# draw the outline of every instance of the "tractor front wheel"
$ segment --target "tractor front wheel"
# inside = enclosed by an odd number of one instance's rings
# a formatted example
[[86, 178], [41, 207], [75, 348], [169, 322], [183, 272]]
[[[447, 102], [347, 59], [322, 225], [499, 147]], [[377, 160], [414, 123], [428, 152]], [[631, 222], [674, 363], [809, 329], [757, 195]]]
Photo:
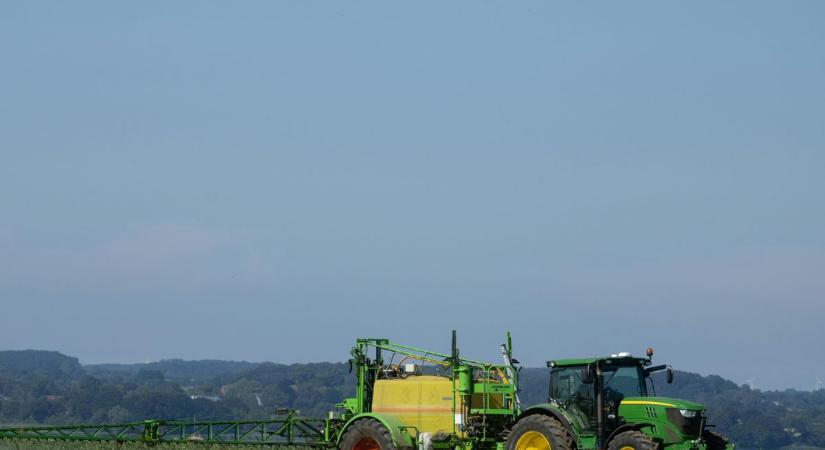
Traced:
[[389, 431], [378, 421], [366, 419], [368, 420], [360, 420], [350, 425], [340, 440], [339, 449], [342, 450], [395, 450]]
[[657, 443], [649, 437], [639, 431], [632, 430], [620, 433], [609, 443], [608, 450], [657, 450], [659, 447]]
[[536, 414], [524, 418], [518, 421], [512, 428], [507, 436], [506, 443], [506, 450], [572, 450], [574, 447], [573, 439], [561, 423], [556, 419], [552, 417], [540, 414]]

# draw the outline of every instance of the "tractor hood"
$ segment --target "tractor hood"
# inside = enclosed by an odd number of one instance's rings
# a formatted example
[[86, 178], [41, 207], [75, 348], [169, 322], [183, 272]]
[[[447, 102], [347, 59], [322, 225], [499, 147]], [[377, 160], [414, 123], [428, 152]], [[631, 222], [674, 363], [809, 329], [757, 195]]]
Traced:
[[[665, 448], [669, 448], [669, 444], [683, 443], [700, 438], [703, 432], [705, 416], [703, 405], [695, 402], [665, 397], [629, 397], [622, 400], [618, 409], [619, 414], [626, 422], [631, 424], [652, 425], [652, 432], [665, 444]], [[680, 446], [677, 448], [697, 448]]]
[[689, 410], [695, 410], [699, 411], [704, 409], [703, 405], [698, 403], [684, 400], [665, 397], [627, 397], [621, 400], [621, 406], [630, 406], [634, 405], [649, 406], [659, 406], [669, 408], [675, 408]]

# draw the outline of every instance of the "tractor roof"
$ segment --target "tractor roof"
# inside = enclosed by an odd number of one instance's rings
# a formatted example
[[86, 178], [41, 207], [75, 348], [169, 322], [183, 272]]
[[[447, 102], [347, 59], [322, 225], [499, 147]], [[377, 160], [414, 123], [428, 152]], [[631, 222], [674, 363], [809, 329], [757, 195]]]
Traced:
[[616, 354], [608, 356], [585, 358], [578, 358], [560, 359], [547, 361], [547, 367], [580, 366], [595, 363], [603, 360], [609, 364], [616, 364], [629, 365], [644, 364], [650, 361], [649, 359], [641, 357], [634, 357], [628, 354]]

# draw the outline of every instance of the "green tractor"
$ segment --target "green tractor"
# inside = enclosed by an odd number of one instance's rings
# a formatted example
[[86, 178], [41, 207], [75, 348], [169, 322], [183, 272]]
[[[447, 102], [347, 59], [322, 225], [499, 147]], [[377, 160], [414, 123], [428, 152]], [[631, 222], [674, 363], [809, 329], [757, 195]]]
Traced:
[[665, 370], [668, 384], [673, 381], [673, 371], [669, 365], [652, 365], [652, 349], [647, 348], [647, 357], [634, 357], [627, 353], [614, 354], [607, 357], [547, 361], [550, 372], [549, 398], [547, 403], [532, 406], [520, 414], [507, 437], [506, 450], [577, 450], [593, 449], [626, 450], [689, 449], [721, 450], [734, 448], [722, 436], [710, 430], [703, 405], [689, 401], [655, 396], [655, 389], [650, 375]]

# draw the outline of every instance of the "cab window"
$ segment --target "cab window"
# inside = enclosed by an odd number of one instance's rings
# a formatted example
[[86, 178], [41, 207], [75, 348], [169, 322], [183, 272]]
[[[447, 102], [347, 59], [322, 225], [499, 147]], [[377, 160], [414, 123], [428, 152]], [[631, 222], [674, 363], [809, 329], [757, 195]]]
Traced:
[[615, 366], [607, 365], [603, 368], [604, 392], [605, 402], [619, 402], [626, 397], [642, 397], [646, 395], [646, 388], [641, 367], [637, 365], [629, 366]]
[[584, 383], [583, 378], [584, 366], [574, 366], [554, 368], [551, 372], [550, 398], [555, 400], [578, 418], [583, 429], [592, 430], [595, 416], [595, 398], [594, 385]]

